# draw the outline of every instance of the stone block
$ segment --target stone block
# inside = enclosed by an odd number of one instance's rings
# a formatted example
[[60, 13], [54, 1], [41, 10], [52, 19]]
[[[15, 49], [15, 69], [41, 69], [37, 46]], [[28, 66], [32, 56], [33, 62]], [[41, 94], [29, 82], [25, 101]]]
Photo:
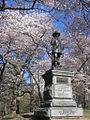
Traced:
[[83, 109], [82, 108], [72, 107], [58, 107], [60, 108], [56, 107], [52, 107], [51, 109], [50, 107], [51, 117], [79, 117], [83, 116]]
[[56, 117], [58, 118], [63, 117], [82, 117], [83, 115], [83, 109], [82, 108], [72, 107], [67, 107], [69, 108], [65, 107], [51, 107], [47, 108], [40, 108], [35, 111], [35, 116], [40, 117], [46, 117], [47, 119], [47, 117], [51, 118]]
[[75, 101], [72, 99], [51, 99], [53, 100], [49, 100], [41, 104], [42, 107], [76, 107], [77, 106]]
[[44, 93], [44, 100], [49, 100], [53, 98], [60, 98], [58, 99], [63, 98], [67, 98], [65, 99], [69, 98], [72, 99], [73, 97], [72, 93], [72, 89], [71, 85], [63, 84], [64, 85], [60, 84], [54, 84], [56, 85], [52, 84], [54, 85], [50, 85], [45, 88]]

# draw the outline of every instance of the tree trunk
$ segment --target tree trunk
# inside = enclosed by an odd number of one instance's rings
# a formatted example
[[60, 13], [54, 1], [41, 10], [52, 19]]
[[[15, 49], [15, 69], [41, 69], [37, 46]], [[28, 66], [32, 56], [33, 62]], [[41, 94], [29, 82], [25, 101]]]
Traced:
[[86, 92], [84, 90], [84, 110], [86, 107]]
[[16, 105], [17, 107], [16, 114], [19, 114], [20, 112], [20, 100], [16, 100]]
[[5, 114], [6, 116], [8, 114], [7, 105], [5, 102], [5, 108], [4, 106]]
[[11, 112], [12, 116], [16, 115], [16, 99], [13, 99], [11, 103]]
[[12, 97], [11, 100], [11, 112], [12, 116], [16, 114], [17, 107], [16, 104], [16, 95], [15, 82], [13, 85]]

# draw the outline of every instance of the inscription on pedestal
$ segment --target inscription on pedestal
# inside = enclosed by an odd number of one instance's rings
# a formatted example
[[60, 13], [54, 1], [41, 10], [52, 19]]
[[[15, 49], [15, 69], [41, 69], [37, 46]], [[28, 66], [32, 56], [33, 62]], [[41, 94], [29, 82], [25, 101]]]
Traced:
[[68, 116], [66, 117], [71, 116], [71, 117], [74, 116], [72, 117], [76, 116], [79, 117], [77, 116], [82, 116], [83, 114], [83, 112], [81, 108], [67, 108], [69, 109], [65, 108], [60, 108], [62, 109], [51, 109], [51, 115], [54, 117], [55, 116], [59, 117], [57, 116]]
[[68, 84], [68, 78], [65, 78], [57, 77], [57, 83], [62, 84]]
[[72, 90], [71, 86], [65, 85], [56, 85], [54, 86], [54, 90], [55, 96], [54, 94], [55, 97], [64, 98], [72, 98]]
[[60, 116], [61, 115], [65, 115], [67, 116], [70, 115], [74, 115], [76, 111], [77, 110], [63, 110], [59, 111]]
[[51, 85], [47, 87], [46, 88], [44, 92], [44, 98], [45, 100], [49, 100], [53, 98], [72, 98], [73, 97], [72, 94], [72, 87], [68, 85], [64, 84], [60, 85], [62, 84], [57, 84], [55, 85]]

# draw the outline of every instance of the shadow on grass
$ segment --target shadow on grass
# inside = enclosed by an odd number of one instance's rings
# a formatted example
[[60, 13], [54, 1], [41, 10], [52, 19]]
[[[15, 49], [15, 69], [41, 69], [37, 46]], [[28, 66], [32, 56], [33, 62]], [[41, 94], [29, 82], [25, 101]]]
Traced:
[[42, 118], [44, 119], [37, 117], [39, 118], [35, 117], [33, 116], [35, 115], [31, 115], [25, 114], [27, 115], [22, 115], [23, 118], [29, 118], [31, 120], [49, 120], [49, 118]]
[[34, 119], [34, 115], [25, 114], [27, 115], [22, 115], [22, 117], [26, 118], [30, 118], [32, 120]]

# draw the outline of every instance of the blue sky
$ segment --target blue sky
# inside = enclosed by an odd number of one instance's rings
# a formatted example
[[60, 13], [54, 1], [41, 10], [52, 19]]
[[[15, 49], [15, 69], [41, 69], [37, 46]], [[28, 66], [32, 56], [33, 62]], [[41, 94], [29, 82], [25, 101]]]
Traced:
[[25, 83], [31, 84], [30, 83], [30, 79], [29, 74], [26, 69], [24, 76]]

